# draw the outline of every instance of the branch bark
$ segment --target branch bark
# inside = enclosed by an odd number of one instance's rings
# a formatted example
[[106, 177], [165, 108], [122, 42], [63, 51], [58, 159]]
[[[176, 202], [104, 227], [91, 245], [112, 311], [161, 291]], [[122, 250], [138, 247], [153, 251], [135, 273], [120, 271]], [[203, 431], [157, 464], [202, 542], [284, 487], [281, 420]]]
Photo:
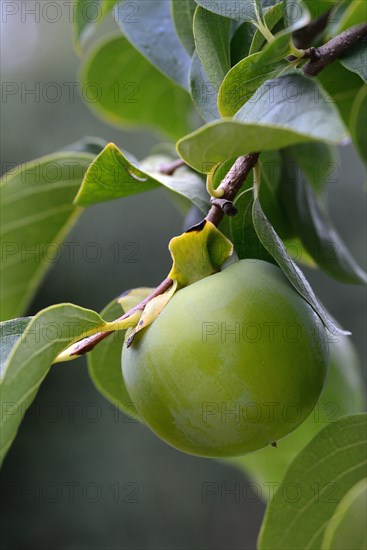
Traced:
[[[224, 191], [223, 199], [226, 201], [233, 201], [237, 193], [258, 161], [260, 153], [255, 152], [247, 155], [239, 157], [235, 162], [221, 183], [221, 187]], [[225, 211], [218, 201], [212, 201], [212, 205], [205, 219], [218, 226], [222, 220], [225, 214]]]
[[310, 48], [305, 51], [305, 58], [309, 58], [311, 60], [301, 68], [307, 76], [317, 76], [321, 70], [322, 70], [335, 60], [340, 57], [351, 47], [355, 45], [367, 35], [367, 24], [363, 24], [351, 28], [338, 35], [322, 46], [318, 48]]

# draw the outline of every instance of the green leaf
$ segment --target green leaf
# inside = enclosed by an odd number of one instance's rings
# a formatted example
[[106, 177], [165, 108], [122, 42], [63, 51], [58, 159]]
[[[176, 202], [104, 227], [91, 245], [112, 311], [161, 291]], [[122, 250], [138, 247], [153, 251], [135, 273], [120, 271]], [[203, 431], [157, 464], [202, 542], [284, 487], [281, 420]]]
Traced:
[[327, 143], [344, 143], [348, 138], [347, 131], [338, 114], [328, 97], [318, 85], [317, 82], [296, 73], [265, 82], [254, 95], [236, 114], [233, 120], [227, 119], [209, 124], [181, 139], [177, 146], [179, 154], [190, 165], [200, 172], [208, 172], [213, 165], [252, 151], [275, 150], [294, 144], [315, 141], [321, 141]]
[[[313, 131], [311, 128], [309, 135], [299, 133], [298, 131], [271, 125], [251, 123], [244, 123], [230, 118], [208, 124], [181, 139], [177, 145], [177, 150], [184, 161], [198, 171], [208, 173], [214, 165], [221, 163], [226, 159], [240, 156], [253, 151], [268, 151], [275, 150], [294, 144], [317, 140], [310, 135]], [[332, 141], [334, 136], [330, 135], [324, 141], [337, 144], [338, 140]]]
[[331, 320], [329, 316], [320, 303], [304, 275], [300, 269], [289, 256], [283, 243], [268, 220], [263, 211], [258, 198], [255, 198], [253, 208], [253, 221], [256, 232], [262, 244], [275, 260], [285, 275], [296, 290], [309, 304], [319, 316], [325, 325], [332, 334], [338, 333], [344, 333]]
[[252, 217], [252, 211], [254, 199], [252, 190], [248, 189], [247, 191], [241, 193], [236, 199], [234, 203], [238, 211], [237, 215], [230, 218], [229, 222], [230, 226], [231, 239], [234, 244], [237, 255], [239, 259], [259, 259], [273, 263], [273, 258], [263, 246], [260, 241], [255, 230]]
[[258, 52], [247, 57], [241, 61], [230, 70], [226, 76], [219, 90], [218, 99], [218, 107], [222, 117], [231, 117], [250, 99], [259, 87], [267, 80], [277, 76], [287, 63], [279, 61], [269, 62], [270, 61], [263, 62], [263, 52]]
[[197, 5], [194, 0], [171, 0], [171, 7], [173, 20], [177, 36], [188, 53], [191, 57], [195, 50], [195, 44], [193, 32], [193, 17]]
[[349, 126], [355, 147], [356, 147], [362, 159], [367, 166], [367, 136], [366, 132], [367, 122], [367, 86], [362, 86], [356, 97], [352, 108]]
[[161, 156], [151, 157], [140, 163], [139, 167], [129, 161], [125, 156], [114, 144], [110, 142], [90, 166], [83, 181], [75, 201], [78, 205], [89, 206], [94, 204], [151, 190], [157, 187], [162, 186], [188, 199], [202, 211], [206, 214], [208, 207], [208, 195], [204, 184], [200, 177], [184, 167], [177, 170], [173, 176], [162, 175], [158, 171], [158, 165], [171, 160]]
[[285, 58], [291, 54], [290, 41], [293, 32], [288, 29], [280, 32], [276, 35], [272, 41], [263, 48], [262, 63], [271, 63], [277, 61], [285, 60]]
[[85, 137], [80, 140], [62, 148], [56, 152], [63, 152], [67, 151], [71, 152], [84, 153], [92, 154], [93, 156], [97, 156], [103, 149], [107, 144], [107, 141], [101, 138], [89, 137]]
[[266, 13], [266, 11], [270, 9], [275, 5], [279, 3], [279, 0], [260, 0], [261, 5], [265, 13]]
[[75, 203], [80, 205], [87, 206], [105, 201], [128, 196], [153, 189], [159, 185], [158, 182], [154, 182], [135, 165], [131, 163], [123, 153], [119, 150], [115, 144], [109, 143], [97, 157], [89, 167], [86, 173], [78, 193], [75, 199]]
[[[126, 333], [126, 331], [118, 331], [98, 344], [87, 356], [88, 368], [91, 379], [100, 393], [117, 407], [128, 415], [130, 418], [139, 419], [137, 411], [126, 389], [122, 375], [121, 366], [121, 360], [122, 348]], [[135, 289], [134, 291], [130, 291], [121, 297], [129, 306], [123, 307], [116, 299], [112, 302], [101, 312], [101, 316], [108, 321], [112, 321], [122, 315], [122, 309], [126, 312], [138, 304], [151, 293], [153, 289]], [[130, 294], [132, 299], [128, 300]]]
[[354, 0], [351, 2], [348, 0], [348, 2], [345, 2], [345, 10], [334, 31], [335, 34], [338, 34], [356, 25], [364, 23], [367, 21], [367, 15], [366, 4], [365, 0]]
[[249, 55], [251, 45], [254, 35], [255, 28], [250, 22], [246, 22], [241, 24], [235, 31], [231, 40], [231, 65], [233, 66]]
[[194, 19], [194, 34], [196, 50], [205, 71], [215, 89], [219, 90], [221, 84], [225, 76], [231, 67], [230, 50], [230, 20], [226, 18], [206, 10], [198, 6], [195, 12]]
[[[27, 409], [33, 400], [41, 383], [48, 372], [50, 367], [60, 352], [66, 348], [69, 344], [81, 338], [84, 334], [96, 332], [105, 324], [98, 314], [92, 311], [68, 304], [63, 304], [50, 307], [38, 313], [27, 325], [21, 337], [13, 341], [14, 345], [6, 360], [2, 372], [1, 396], [2, 400], [1, 437], [0, 460], [2, 460], [10, 446]], [[8, 331], [5, 327], [5, 336]]]
[[190, 57], [178, 39], [172, 17], [170, 0], [134, 0], [133, 4], [137, 12], [138, 23], [133, 24], [126, 17], [125, 3], [119, 4], [116, 9], [116, 19], [122, 31], [136, 49], [163, 73], [187, 91], [189, 85], [188, 76], [191, 61]]
[[[278, 234], [283, 240], [287, 238], [293, 238], [294, 234], [290, 227], [286, 215], [280, 202], [279, 191], [280, 182], [282, 174], [282, 164], [279, 152], [272, 152], [263, 152], [260, 157], [259, 164], [261, 169], [260, 202], [263, 210]], [[269, 262], [276, 263], [272, 257], [262, 245], [259, 240], [253, 224], [252, 214], [253, 202], [253, 195], [247, 191], [253, 187], [253, 178], [251, 173], [245, 183], [243, 192], [237, 197], [235, 202], [238, 212], [236, 216], [229, 218], [229, 222], [231, 233], [231, 238], [235, 246], [236, 252], [240, 259], [245, 258], [255, 258], [262, 259]]]
[[100, 22], [105, 18], [108, 13], [119, 0], [76, 0], [76, 3], [72, 5], [74, 9], [73, 14], [73, 19], [74, 41], [77, 49], [79, 50], [81, 46], [90, 35], [95, 24]]
[[363, 376], [358, 357], [350, 337], [339, 335], [337, 339], [332, 338], [329, 343], [330, 355], [330, 364], [326, 383], [320, 399], [314, 410], [302, 425], [285, 437], [278, 441], [277, 448], [269, 446], [256, 452], [240, 457], [234, 457], [228, 460], [244, 471], [249, 478], [257, 482], [261, 488], [261, 494], [264, 500], [272, 500], [273, 493], [277, 490], [288, 468], [296, 456], [312, 439], [322, 428], [344, 415], [357, 413], [364, 409], [365, 397]]
[[329, 522], [325, 530], [324, 538], [322, 544], [322, 548], [326, 550], [342, 550], [346, 548], [352, 548], [355, 550], [364, 550], [367, 545], [367, 528], [366, 524], [367, 510], [367, 478], [365, 478], [353, 486], [342, 499], [337, 508], [334, 515]]
[[[316, 81], [310, 79], [297, 71], [266, 82], [258, 90], [253, 100], [246, 103], [236, 114], [235, 118], [243, 122], [256, 122], [260, 124], [272, 124], [293, 130], [320, 141], [331, 142], [340, 142], [347, 138], [346, 129], [337, 112], [328, 101], [328, 97]], [[330, 141], [330, 134], [334, 136]]]
[[170, 161], [169, 157], [160, 155], [152, 155], [140, 162], [140, 168], [149, 176], [158, 182], [162, 186], [178, 198], [183, 198], [195, 205], [202, 213], [207, 214], [209, 207], [209, 196], [207, 192], [205, 184], [200, 176], [185, 166], [176, 170], [173, 176], [162, 175], [159, 171], [159, 166]]
[[283, 206], [280, 193], [284, 167], [282, 158], [279, 152], [275, 151], [271, 151], [262, 153], [259, 160], [259, 164], [261, 171], [261, 183], [259, 193], [259, 198], [262, 209], [277, 233], [283, 241], [286, 239], [293, 239], [295, 235]]
[[[309, 17], [308, 10], [298, 2], [293, 1], [285, 5], [281, 2], [272, 8], [264, 19], [269, 21], [270, 27], [274, 32], [283, 26], [282, 16], [285, 15], [285, 19], [287, 29], [281, 29], [267, 45], [262, 37], [256, 34], [251, 45], [250, 54], [254, 53], [263, 48], [263, 55], [260, 62], [264, 65], [284, 61], [286, 57], [291, 54], [291, 50], [290, 45], [293, 31], [298, 28], [299, 20], [302, 24]], [[286, 16], [289, 11], [289, 17]]]
[[192, 63], [190, 73], [190, 86], [193, 103], [198, 112], [206, 122], [211, 122], [220, 118], [217, 105], [218, 95], [214, 87], [208, 77], [196, 52], [195, 52], [192, 58]]
[[307, 7], [311, 15], [311, 19], [315, 19], [319, 17], [324, 13], [332, 9], [339, 0], [302, 0]]
[[[264, 21], [270, 31], [278, 27], [278, 24], [282, 21], [284, 13], [283, 6], [283, 2], [279, 2], [270, 8], [264, 15]], [[266, 42], [266, 40], [260, 30], [256, 30], [250, 47], [249, 54], [252, 54], [260, 51]]]
[[261, 4], [256, 0], [243, 0], [240, 2], [237, 0], [195, 0], [197, 4], [210, 11], [218, 15], [239, 21], [257, 21], [257, 15], [261, 15]]
[[[292, 159], [288, 158], [284, 155], [283, 160], [286, 169], [288, 168], [302, 171], [315, 192], [319, 194], [325, 187], [329, 179], [338, 173], [339, 168], [337, 164], [337, 156], [335, 148], [327, 144], [319, 142], [291, 146], [286, 150], [290, 152]], [[288, 175], [285, 171], [285, 177]]]
[[362, 284], [367, 284], [367, 275], [359, 266], [353, 258], [326, 214], [319, 205], [312, 189], [301, 172], [293, 169], [294, 163], [291, 153], [284, 153], [288, 167], [286, 177], [282, 178], [281, 186], [284, 208], [296, 234], [300, 239], [306, 250], [320, 267], [331, 276], [345, 283]]
[[0, 340], [2, 348], [1, 347], [0, 362], [0, 380], [4, 377], [5, 372], [5, 368], [6, 362], [11, 351], [29, 323], [32, 317], [24, 317], [20, 318], [14, 319], [0, 323]]
[[352, 72], [356, 73], [366, 84], [367, 80], [367, 37], [364, 37], [358, 44], [353, 47], [349, 49], [345, 55], [339, 58], [339, 62], [347, 69]]
[[301, 0], [284, 0], [283, 4], [284, 6], [284, 11], [285, 27], [290, 31], [294, 31], [307, 25], [311, 20], [311, 15], [309, 11], [305, 2]]
[[1, 372], [1, 386], [2, 412], [0, 430], [1, 439], [0, 460], [2, 460], [10, 446], [27, 409], [33, 400], [41, 383], [47, 374], [52, 364], [77, 358], [80, 348], [80, 341], [93, 335], [103, 332], [107, 333], [126, 329], [138, 322], [140, 315], [138, 311], [123, 319], [119, 318], [112, 322], [104, 321], [96, 312], [70, 304], [60, 304], [42, 310], [30, 320], [21, 336], [13, 340], [13, 346], [9, 352], [7, 341], [9, 330], [8, 324], [2, 332], [5, 338], [5, 348], [8, 353]]
[[92, 50], [82, 66], [80, 79], [84, 88], [88, 90], [88, 106], [106, 121], [123, 127], [136, 126], [150, 126], [174, 139], [178, 138], [188, 131], [189, 125], [188, 119], [191, 108], [191, 101], [189, 95], [180, 87], [167, 78], [138, 52], [131, 45], [124, 37], [118, 35], [103, 40]]
[[335, 513], [338, 504], [347, 492], [358, 482], [365, 477], [367, 452], [366, 445], [366, 414], [360, 414], [341, 418], [323, 429], [315, 437], [301, 452], [292, 463], [266, 512], [258, 543], [259, 550], [270, 550], [289, 548], [304, 548], [320, 550], [326, 526]]
[[48, 268], [54, 263], [60, 252], [60, 245], [81, 211], [73, 205], [73, 201], [88, 166], [95, 157], [89, 154], [68, 152], [60, 152], [17, 167], [4, 175], [0, 183], [1, 205], [1, 219], [0, 232], [3, 254], [1, 268], [1, 319], [9, 319], [23, 314], [30, 300]]
[[341, 63], [336, 62], [331, 64], [318, 74], [317, 80], [321, 83], [323, 88], [327, 93], [329, 97], [328, 101], [331, 101], [338, 110], [344, 122], [348, 125], [351, 111], [355, 98], [361, 87], [361, 81], [358, 75], [343, 67]]
[[350, 0], [338, 0], [331, 10], [330, 16], [328, 18], [327, 25], [323, 33], [324, 39], [328, 40], [338, 34], [338, 29], [339, 23], [342, 19], [350, 3]]
[[309, 255], [304, 248], [300, 240], [294, 236], [290, 238], [284, 238], [283, 241], [287, 251], [290, 256], [293, 260], [299, 264], [303, 265], [314, 270], [317, 266], [314, 261]]
[[[354, 4], [354, 0], [335, 0], [334, 5], [332, 7], [330, 16], [328, 19], [327, 25], [324, 34], [325, 38], [329, 40], [340, 33], [340, 28], [343, 23], [344, 18], [347, 17], [346, 21], [351, 17], [359, 18], [362, 14], [358, 8], [354, 16], [354, 7], [351, 5]], [[356, 4], [360, 0], [357, 0]]]

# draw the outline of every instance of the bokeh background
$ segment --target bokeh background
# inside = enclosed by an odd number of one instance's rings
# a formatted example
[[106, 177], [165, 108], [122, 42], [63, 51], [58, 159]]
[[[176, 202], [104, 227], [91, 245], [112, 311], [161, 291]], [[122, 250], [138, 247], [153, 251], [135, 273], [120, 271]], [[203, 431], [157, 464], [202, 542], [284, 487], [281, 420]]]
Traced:
[[[3, 465], [1, 501], [2, 513], [1, 548], [19, 550], [73, 549], [186, 550], [225, 550], [254, 549], [264, 509], [264, 504], [240, 471], [219, 462], [186, 456], [168, 447], [141, 425], [126, 418], [99, 395], [89, 380], [85, 360], [53, 367], [20, 428], [19, 434]], [[63, 9], [61, 18], [52, 21], [19, 11], [5, 20], [2, 1], [1, 43], [2, 55], [2, 82], [18, 84], [19, 92], [2, 98], [2, 171], [8, 163], [18, 164], [55, 151], [85, 136], [98, 136], [115, 143], [140, 158], [146, 157], [158, 138], [148, 132], [124, 132], [106, 125], [92, 114], [77, 93], [70, 97], [70, 86], [77, 85], [79, 60], [73, 48], [69, 10]], [[154, 286], [165, 276], [171, 265], [166, 243], [181, 231], [183, 219], [160, 190], [89, 208], [69, 235], [61, 257], [51, 268], [28, 313], [33, 314], [43, 307], [65, 301], [98, 310], [125, 289], [138, 286]], [[366, 232], [366, 191], [364, 169], [351, 146], [342, 149], [337, 176], [329, 186], [330, 210], [338, 229], [362, 266], [366, 267], [364, 240]], [[366, 357], [365, 292], [362, 288], [342, 285], [319, 273], [306, 272], [313, 287], [334, 316], [352, 333], [363, 365]], [[56, 83], [63, 91], [58, 101], [50, 101], [42, 92], [49, 83]], [[97, 243], [103, 253], [97, 261], [88, 261], [88, 243]], [[97, 30], [98, 35], [114, 24], [112, 17]], [[133, 263], [125, 259], [132, 243], [135, 251]], [[36, 2], [10, 2], [19, 9], [23, 3], [30, 9]], [[117, 262], [114, 254], [118, 245], [121, 252]], [[36, 94], [25, 93], [37, 89]]]

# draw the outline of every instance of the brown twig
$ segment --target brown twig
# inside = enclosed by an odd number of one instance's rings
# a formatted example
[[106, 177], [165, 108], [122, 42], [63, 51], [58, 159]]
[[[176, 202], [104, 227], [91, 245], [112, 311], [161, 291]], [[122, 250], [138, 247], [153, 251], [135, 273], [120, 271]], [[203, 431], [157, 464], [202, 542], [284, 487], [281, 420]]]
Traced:
[[306, 50], [304, 57], [311, 59], [308, 63], [302, 67], [304, 73], [309, 76], [316, 76], [322, 70], [336, 59], [340, 57], [351, 47], [357, 44], [362, 39], [367, 36], [367, 24], [363, 24], [351, 28], [338, 35], [319, 48], [310, 48]]
[[[247, 155], [239, 157], [235, 162], [223, 180], [220, 186], [224, 191], [222, 199], [228, 202], [233, 200], [246, 179], [250, 172], [257, 163], [260, 153], [251, 153]], [[224, 209], [218, 201], [212, 201], [212, 205], [205, 219], [218, 226], [222, 220], [225, 214]]]
[[178, 159], [169, 164], [161, 164], [159, 167], [159, 172], [164, 175], [172, 176], [179, 167], [185, 166], [186, 163], [181, 159]]

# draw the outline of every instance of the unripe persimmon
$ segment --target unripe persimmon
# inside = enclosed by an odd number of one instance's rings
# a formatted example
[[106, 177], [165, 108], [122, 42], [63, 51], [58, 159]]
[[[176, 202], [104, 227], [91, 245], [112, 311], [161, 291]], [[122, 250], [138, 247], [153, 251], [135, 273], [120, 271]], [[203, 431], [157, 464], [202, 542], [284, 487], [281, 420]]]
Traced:
[[122, 356], [122, 371], [127, 390], [143, 421], [162, 439], [176, 448], [191, 454], [209, 457], [222, 457], [240, 455], [262, 448], [275, 442], [297, 428], [309, 415], [317, 403], [326, 378], [328, 362], [328, 348], [324, 326], [315, 312], [290, 284], [280, 269], [273, 265], [259, 260], [242, 260], [232, 264], [219, 273], [208, 277], [178, 291], [151, 326], [138, 333], [130, 347], [124, 346]]

